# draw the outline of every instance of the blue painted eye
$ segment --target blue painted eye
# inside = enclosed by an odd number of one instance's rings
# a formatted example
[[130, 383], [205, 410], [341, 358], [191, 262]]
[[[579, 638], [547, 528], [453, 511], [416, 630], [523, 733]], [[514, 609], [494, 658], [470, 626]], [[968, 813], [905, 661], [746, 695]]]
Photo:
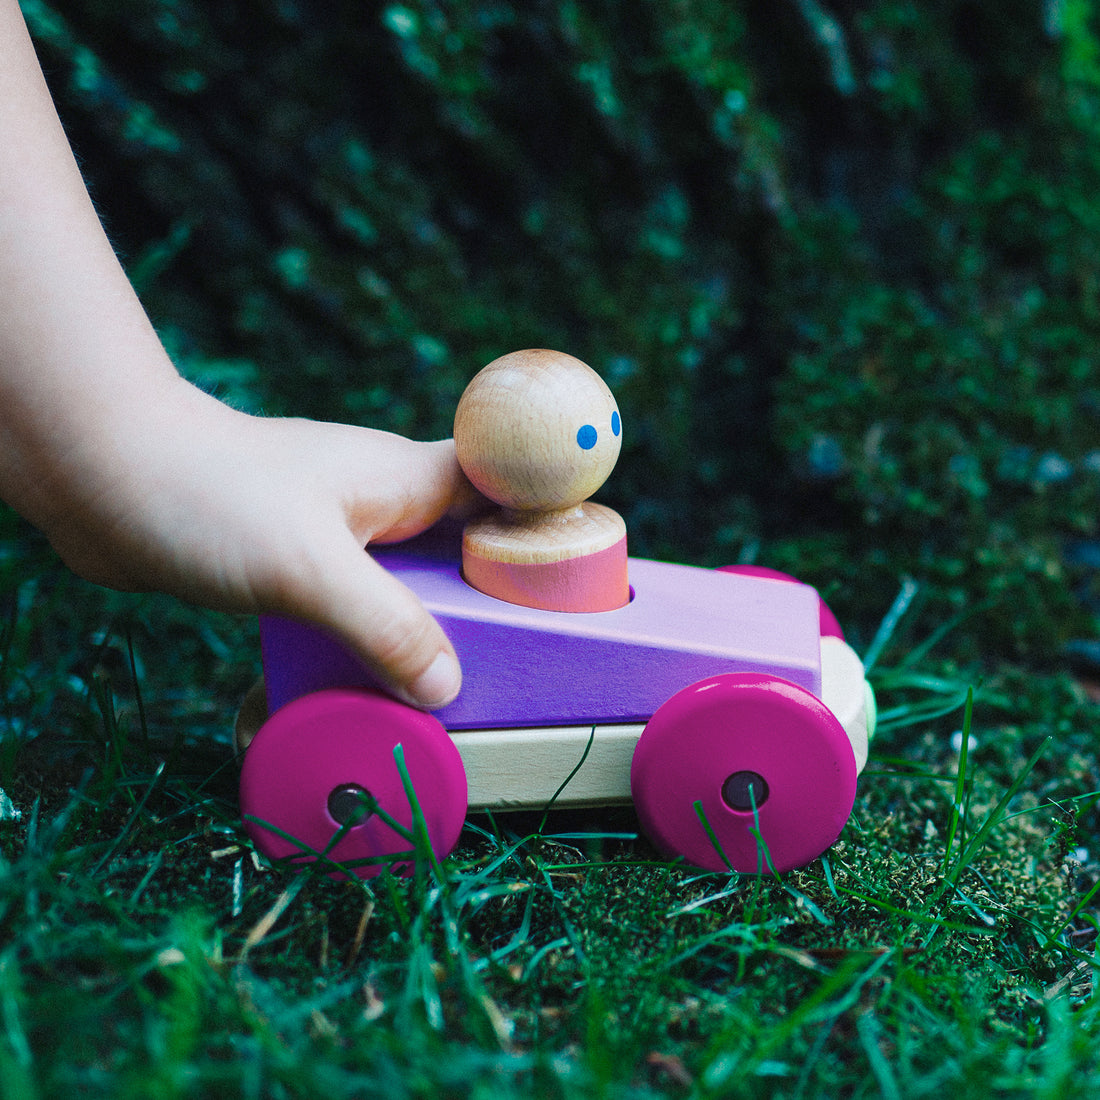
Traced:
[[592, 425], [586, 424], [577, 431], [577, 444], [584, 450], [588, 450], [594, 447], [597, 441], [597, 431]]
[[616, 409], [612, 414], [611, 423], [612, 432], [615, 437], [619, 436], [621, 429], [621, 422], [619, 413]]

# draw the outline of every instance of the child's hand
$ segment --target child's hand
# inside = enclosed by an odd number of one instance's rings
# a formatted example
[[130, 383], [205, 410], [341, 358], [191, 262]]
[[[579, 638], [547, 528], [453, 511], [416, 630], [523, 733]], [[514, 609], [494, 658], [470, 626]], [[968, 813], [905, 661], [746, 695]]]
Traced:
[[470, 490], [455, 460], [452, 442], [425, 444], [366, 429], [293, 420], [265, 420], [235, 412], [184, 381], [177, 375], [105, 237], [51, 101], [16, 0], [0, 0], [0, 392], [0, 496], [44, 530], [69, 566], [85, 577], [114, 587], [163, 590], [210, 607], [249, 611], [270, 610], [313, 620], [337, 633], [399, 693], [422, 707], [440, 707], [456, 695], [461, 677], [452, 646], [416, 597], [370, 559], [364, 544], [407, 537], [430, 525]]
[[336, 633], [404, 699], [426, 709], [444, 705], [458, 693], [461, 675], [452, 645], [418, 598], [363, 551], [367, 543], [398, 540], [417, 534], [473, 494], [457, 463], [452, 442], [419, 443], [381, 431], [312, 421], [250, 417], [225, 406], [175, 377], [140, 408], [118, 408], [106, 446], [102, 434], [87, 462], [76, 453], [64, 476], [66, 506], [43, 524], [55, 548], [73, 570], [92, 581], [127, 590], [158, 589], [211, 608], [252, 612], [268, 610], [314, 621]]

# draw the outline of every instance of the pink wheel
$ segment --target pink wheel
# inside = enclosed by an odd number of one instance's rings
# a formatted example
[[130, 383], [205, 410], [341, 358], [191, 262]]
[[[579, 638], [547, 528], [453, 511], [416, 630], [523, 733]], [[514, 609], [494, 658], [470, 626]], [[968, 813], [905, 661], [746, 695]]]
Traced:
[[[756, 818], [774, 870], [781, 872], [806, 865], [835, 843], [851, 812], [857, 787], [854, 753], [842, 727], [825, 705], [808, 691], [784, 680], [757, 673], [732, 673], [707, 678], [679, 692], [660, 707], [645, 728], [634, 752], [631, 774], [632, 793], [643, 829], [660, 849], [710, 870], [769, 871], [754, 831]], [[715, 848], [694, 806], [698, 800], [725, 858]]]
[[[363, 878], [377, 875], [392, 858], [411, 851], [414, 844], [369, 808], [369, 799], [404, 828], [411, 831], [414, 817], [393, 753], [400, 743], [416, 798], [424, 814], [429, 840], [437, 858], [444, 858], [456, 844], [467, 810], [466, 774], [455, 745], [438, 720], [381, 694], [362, 690], [331, 689], [304, 696], [282, 707], [263, 725], [245, 753], [240, 784], [240, 800], [246, 828], [258, 848], [271, 858], [312, 859], [302, 851], [324, 852]], [[392, 862], [399, 874], [411, 871], [412, 859]], [[346, 825], [350, 826], [334, 846], [332, 837]]]
[[[727, 572], [748, 576], [753, 576], [798, 583], [797, 578], [785, 573], [767, 567], [751, 565], [730, 565], [718, 567], [718, 571]], [[844, 640], [844, 635], [838, 621], [824, 601], [819, 597], [819, 606], [820, 632], [822, 636], [833, 636]]]

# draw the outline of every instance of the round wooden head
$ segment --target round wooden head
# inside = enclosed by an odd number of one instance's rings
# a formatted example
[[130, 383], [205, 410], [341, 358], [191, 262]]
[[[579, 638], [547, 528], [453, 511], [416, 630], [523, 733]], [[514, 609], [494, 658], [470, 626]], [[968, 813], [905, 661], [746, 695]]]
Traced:
[[621, 447], [621, 421], [615, 399], [598, 374], [580, 360], [560, 352], [540, 349], [513, 352], [492, 362], [473, 377], [456, 410], [454, 433], [458, 459], [467, 476], [480, 492], [504, 507], [521, 511], [544, 512], [576, 507], [599, 489], [615, 465]]

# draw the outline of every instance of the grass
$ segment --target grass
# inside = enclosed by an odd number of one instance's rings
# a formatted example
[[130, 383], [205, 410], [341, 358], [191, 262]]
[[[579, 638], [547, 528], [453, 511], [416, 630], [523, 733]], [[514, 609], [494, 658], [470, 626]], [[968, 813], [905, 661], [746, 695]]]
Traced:
[[1096, 885], [1098, 881], [1096, 705], [1065, 675], [1015, 667], [960, 667], [951, 660], [950, 635], [921, 625], [919, 609], [899, 605], [871, 646], [883, 724], [849, 826], [825, 859], [783, 878], [700, 873], [658, 858], [627, 811], [473, 818], [455, 855], [408, 878], [339, 883], [318, 872], [291, 876], [257, 859], [240, 824], [227, 733], [233, 709], [256, 670], [252, 624], [194, 614], [167, 602], [101, 594], [66, 577], [33, 544], [7, 566], [7, 613], [0, 631], [1, 802], [0, 820], [0, 1095], [9, 1100], [79, 1097], [575, 1097], [1061, 1096], [1084, 1091], [1100, 1055], [1100, 1003], [1093, 995]]

